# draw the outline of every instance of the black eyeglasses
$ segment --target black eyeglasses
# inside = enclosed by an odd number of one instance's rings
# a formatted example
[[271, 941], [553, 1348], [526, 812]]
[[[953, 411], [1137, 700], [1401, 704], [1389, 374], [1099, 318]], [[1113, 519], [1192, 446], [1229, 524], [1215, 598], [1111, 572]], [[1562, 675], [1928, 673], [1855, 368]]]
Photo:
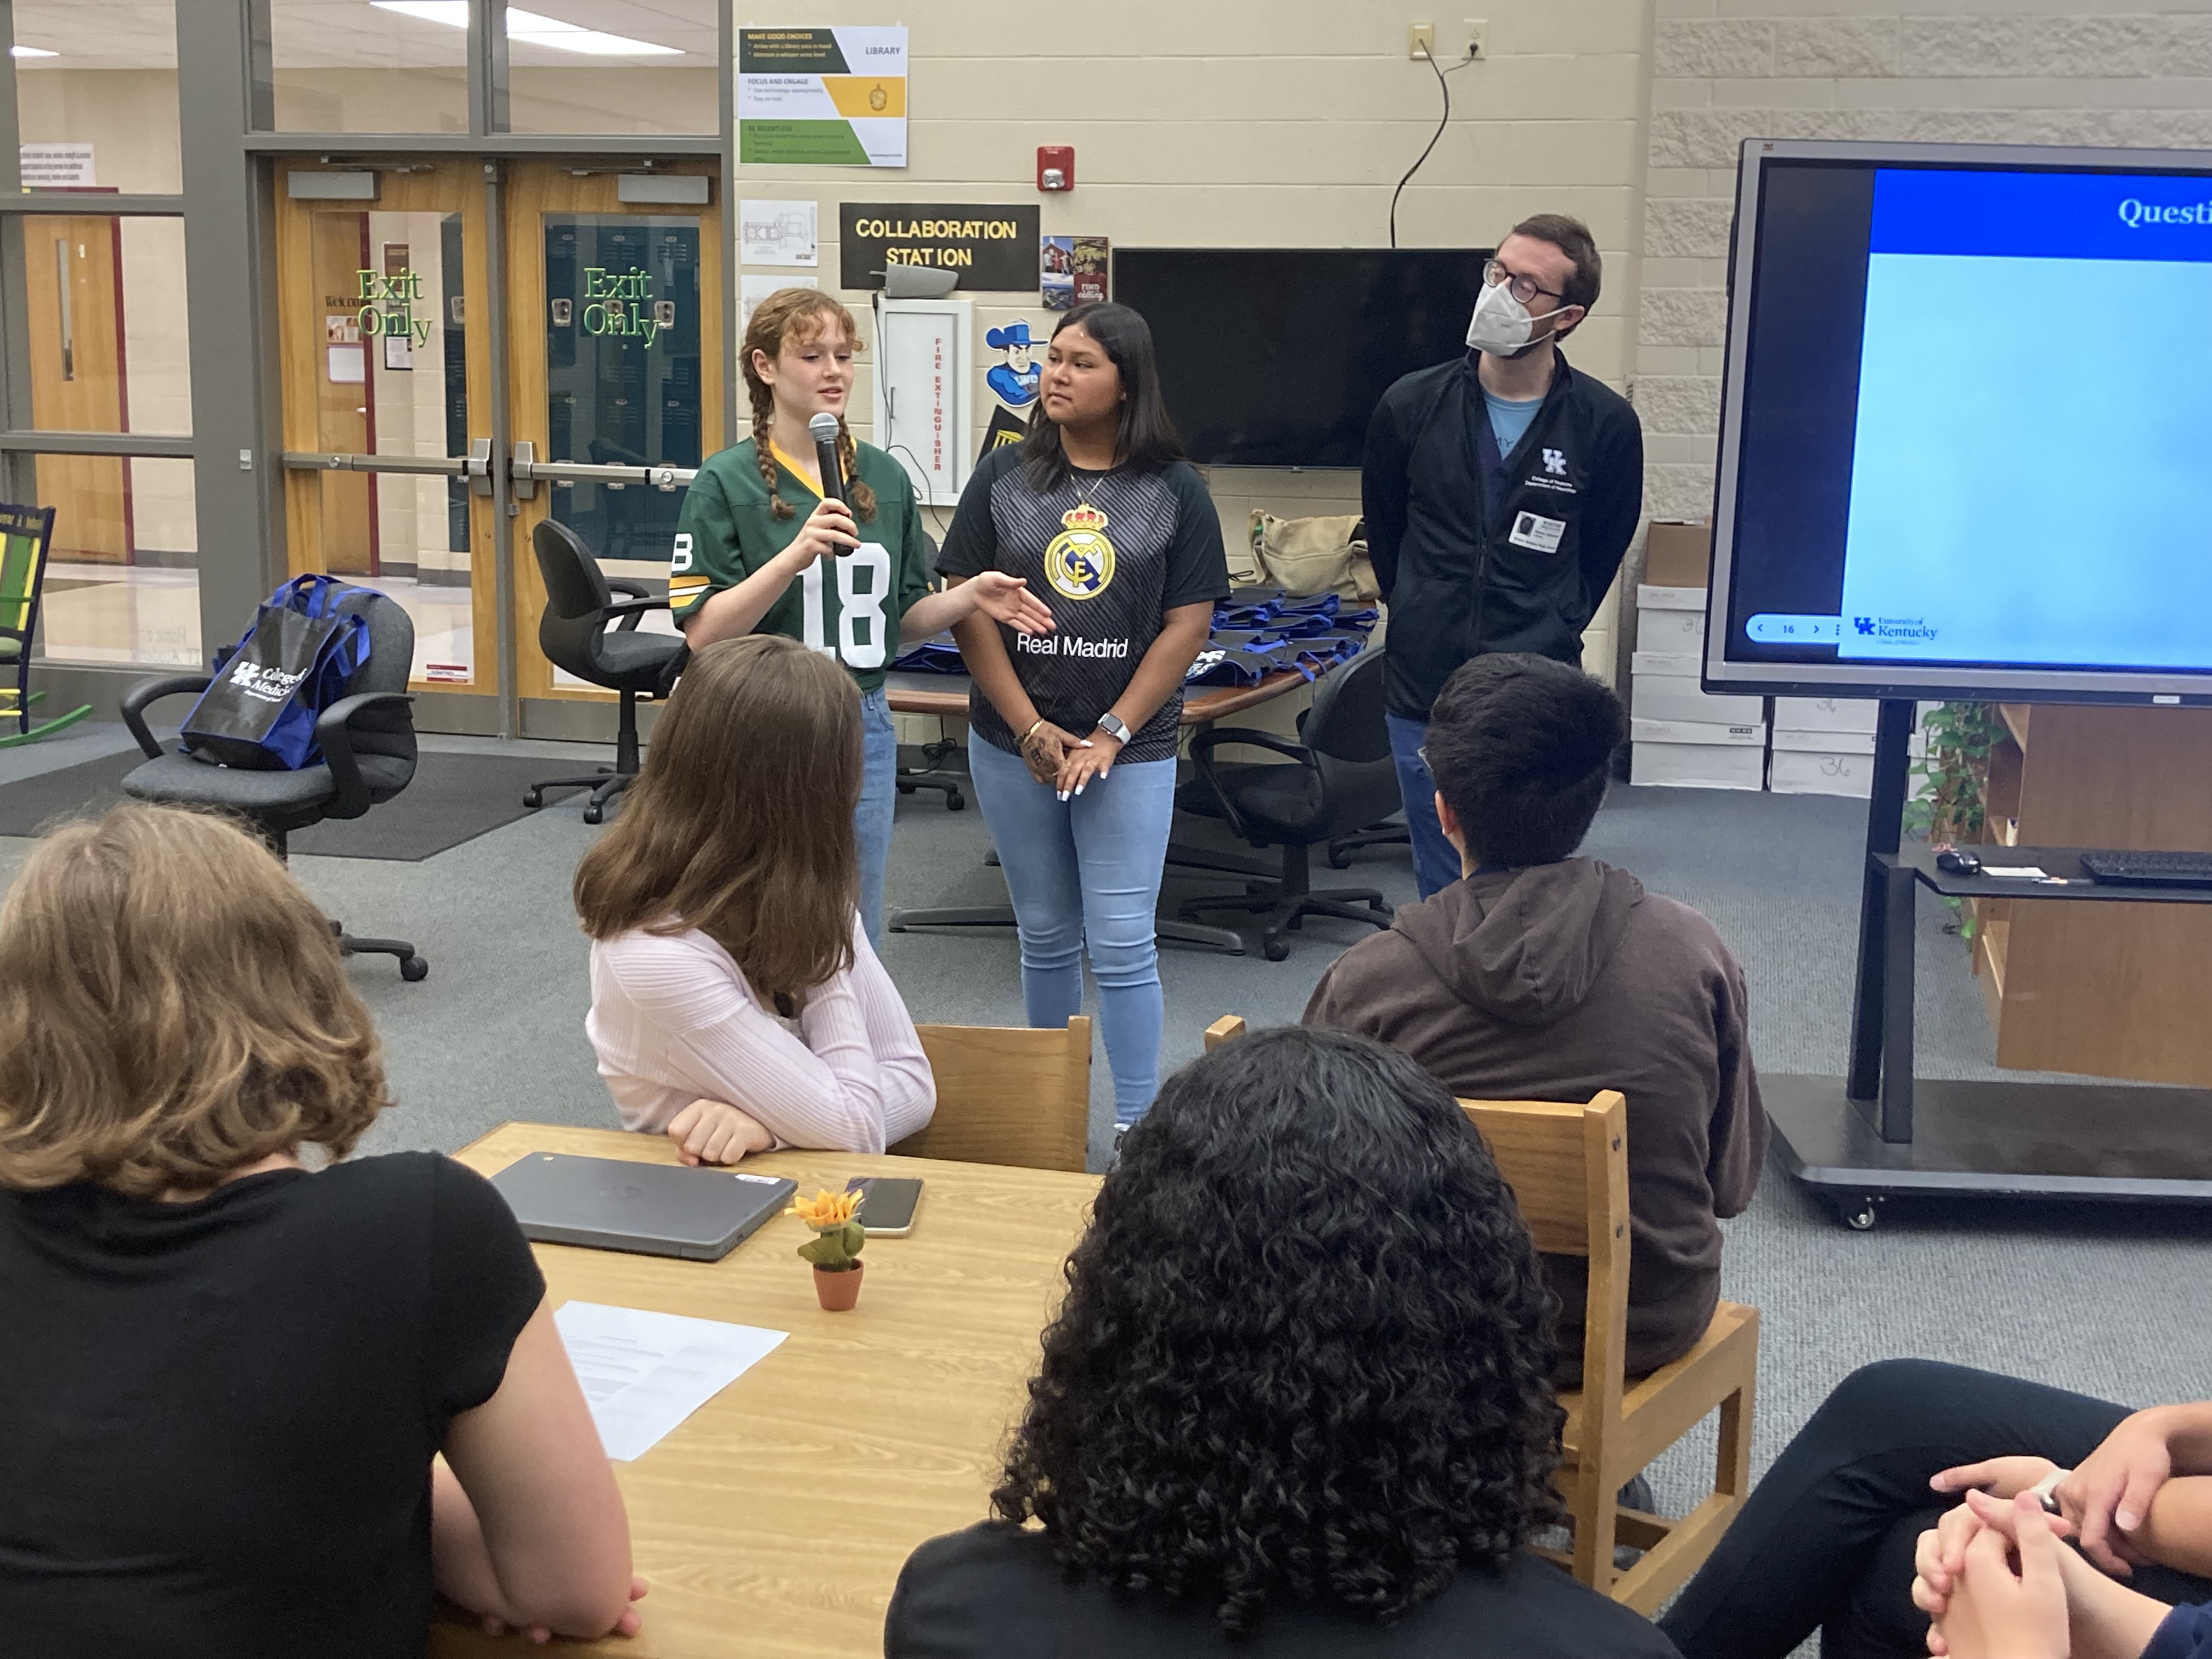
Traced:
[[1540, 294], [1565, 302], [1565, 293], [1542, 288], [1534, 276], [1509, 272], [1497, 258], [1493, 258], [1486, 262], [1482, 276], [1486, 286], [1493, 287], [1510, 283], [1510, 292], [1514, 299], [1525, 306]]

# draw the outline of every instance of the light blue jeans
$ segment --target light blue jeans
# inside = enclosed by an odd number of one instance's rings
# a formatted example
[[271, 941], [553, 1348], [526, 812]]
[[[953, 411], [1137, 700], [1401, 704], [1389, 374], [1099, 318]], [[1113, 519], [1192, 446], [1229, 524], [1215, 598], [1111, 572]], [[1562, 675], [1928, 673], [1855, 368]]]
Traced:
[[1156, 1094], [1164, 1018], [1155, 921], [1173, 810], [1176, 762], [1120, 763], [1065, 804], [1048, 786], [1036, 782], [1021, 759], [972, 734], [967, 756], [976, 795], [995, 845], [1017, 916], [1026, 1016], [1031, 1027], [1060, 1028], [1082, 1010], [1082, 962], [1086, 951], [1098, 988], [1098, 1019], [1114, 1085], [1117, 1123], [1127, 1125], [1140, 1116]]
[[1462, 856], [1443, 833], [1435, 805], [1436, 782], [1418, 752], [1426, 741], [1428, 724], [1387, 714], [1386, 726], [1401, 788], [1405, 817], [1409, 829], [1419, 894], [1425, 900], [1462, 878]]
[[884, 689], [862, 695], [862, 768], [860, 793], [855, 812], [856, 846], [860, 880], [859, 913], [872, 948], [879, 950], [885, 878], [895, 817], [897, 744]]

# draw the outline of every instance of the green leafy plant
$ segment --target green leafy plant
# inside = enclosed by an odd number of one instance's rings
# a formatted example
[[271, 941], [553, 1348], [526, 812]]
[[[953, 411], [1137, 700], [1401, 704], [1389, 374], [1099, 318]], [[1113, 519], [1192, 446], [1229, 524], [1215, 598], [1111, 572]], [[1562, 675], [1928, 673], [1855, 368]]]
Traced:
[[1958, 842], [1979, 840], [1984, 831], [1987, 808], [1986, 793], [1990, 750], [2005, 732], [1999, 710], [1992, 702], [1941, 702], [1923, 718], [1924, 752], [1910, 768], [1917, 782], [1905, 827], [1933, 841]]
[[[1918, 783], [1905, 811], [1905, 831], [1939, 842], [1975, 842], [1982, 839], [1987, 815], [1987, 787], [1990, 751], [2006, 732], [1996, 704], [1974, 702], [1938, 703], [1923, 720], [1923, 753], [1909, 769]], [[1957, 920], [1952, 926], [1970, 944], [1978, 932], [1978, 916], [1966, 911], [1961, 901], [1952, 896], [1943, 902]]]
[[857, 1216], [863, 1194], [857, 1190], [836, 1194], [820, 1189], [811, 1199], [796, 1199], [792, 1208], [817, 1235], [798, 1248], [798, 1255], [820, 1270], [830, 1272], [850, 1272], [860, 1265], [857, 1260], [866, 1243], [866, 1232]]

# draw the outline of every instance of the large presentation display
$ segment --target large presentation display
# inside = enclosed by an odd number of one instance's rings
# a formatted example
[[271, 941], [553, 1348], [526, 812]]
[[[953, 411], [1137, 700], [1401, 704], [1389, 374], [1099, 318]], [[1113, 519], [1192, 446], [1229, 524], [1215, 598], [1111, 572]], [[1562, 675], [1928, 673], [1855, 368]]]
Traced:
[[1368, 421], [1388, 386], [1407, 373], [1466, 355], [1465, 337], [1490, 250], [1234, 249], [1115, 249], [1113, 296], [1145, 315], [1155, 337], [1164, 398], [1194, 460], [1202, 465], [1338, 468], [1358, 467]]
[[1765, 143], [1747, 146], [1737, 215], [1705, 682], [1715, 690], [1845, 695], [2035, 696], [2045, 700], [2212, 702], [2212, 157], [2115, 151]]

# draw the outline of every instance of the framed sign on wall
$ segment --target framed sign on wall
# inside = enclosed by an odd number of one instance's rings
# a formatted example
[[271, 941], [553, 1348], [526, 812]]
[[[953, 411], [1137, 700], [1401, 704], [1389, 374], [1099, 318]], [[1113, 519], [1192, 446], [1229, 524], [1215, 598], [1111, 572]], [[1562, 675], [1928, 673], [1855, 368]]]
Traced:
[[905, 466], [922, 501], [933, 506], [956, 503], [969, 475], [972, 418], [973, 305], [966, 300], [878, 300], [876, 306], [877, 342], [872, 410], [876, 444]]

